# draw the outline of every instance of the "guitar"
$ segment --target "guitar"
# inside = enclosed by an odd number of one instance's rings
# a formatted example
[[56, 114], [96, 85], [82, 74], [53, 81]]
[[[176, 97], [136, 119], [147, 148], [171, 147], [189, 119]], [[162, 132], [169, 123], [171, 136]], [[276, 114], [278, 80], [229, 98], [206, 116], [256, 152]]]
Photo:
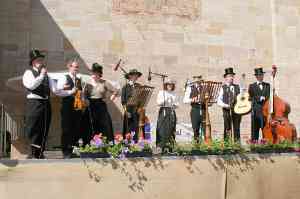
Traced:
[[242, 74], [242, 78], [241, 91], [239, 95], [238, 94], [236, 103], [234, 107], [234, 111], [236, 114], [243, 115], [248, 114], [251, 110], [251, 102], [249, 100], [249, 95], [245, 86], [245, 74]]

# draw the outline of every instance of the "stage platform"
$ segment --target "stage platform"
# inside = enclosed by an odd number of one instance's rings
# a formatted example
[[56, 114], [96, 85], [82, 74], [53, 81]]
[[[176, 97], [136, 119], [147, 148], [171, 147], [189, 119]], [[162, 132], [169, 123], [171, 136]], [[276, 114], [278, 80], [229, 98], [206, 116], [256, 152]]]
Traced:
[[93, 199], [113, 199], [128, 198], [132, 199], [153, 198], [180, 199], [197, 199], [201, 198], [218, 199], [299, 199], [300, 193], [300, 154], [272, 154], [258, 155], [254, 154], [231, 156], [200, 156], [178, 157], [164, 157], [117, 159], [71, 159], [67, 160], [59, 159], [35, 160], [0, 160], [0, 191], [1, 199], [54, 199], [80, 199], [84, 198]]

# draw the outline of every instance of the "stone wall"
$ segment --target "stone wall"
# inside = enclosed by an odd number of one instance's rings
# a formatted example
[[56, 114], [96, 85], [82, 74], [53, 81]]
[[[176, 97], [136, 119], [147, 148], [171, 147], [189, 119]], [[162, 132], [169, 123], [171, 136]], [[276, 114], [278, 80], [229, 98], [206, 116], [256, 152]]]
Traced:
[[[117, 62], [120, 57], [125, 60], [124, 69], [137, 68], [144, 73], [141, 82], [154, 86], [156, 89], [147, 109], [151, 120], [155, 121], [158, 109], [155, 103], [156, 94], [161, 87], [161, 80], [155, 77], [149, 84], [146, 75], [150, 66], [153, 72], [165, 73], [177, 80], [177, 92], [179, 96], [183, 97], [183, 87], [186, 80], [194, 75], [202, 75], [206, 80], [223, 81], [224, 67], [233, 66], [237, 74], [236, 79], [238, 83], [242, 73], [246, 73], [247, 83], [254, 81], [253, 70], [256, 64], [260, 64], [269, 71], [272, 63], [277, 64], [279, 68], [277, 81], [278, 93], [291, 104], [292, 110], [290, 117], [299, 130], [298, 121], [300, 117], [298, 101], [300, 88], [297, 86], [299, 82], [297, 66], [299, 60], [300, 44], [296, 41], [299, 36], [299, 27], [300, 3], [296, 0], [281, 1], [277, 0], [248, 0], [244, 1], [228, 0], [186, 0], [182, 1], [144, 0], [79, 0], [75, 1], [69, 0], [3, 0], [1, 4], [0, 66], [1, 74], [1, 100], [15, 112], [23, 113], [24, 98], [15, 97], [16, 93], [7, 89], [3, 84], [10, 77], [21, 75], [27, 66], [27, 55], [30, 48], [48, 49], [48, 66], [50, 71], [64, 70], [64, 59], [71, 55], [79, 55], [82, 59], [82, 71], [86, 73], [86, 67], [97, 61], [105, 66], [104, 75], [107, 79], [117, 80], [124, 84], [121, 71], [113, 72], [110, 65]], [[220, 108], [215, 105], [210, 109], [213, 134], [217, 135], [223, 132], [223, 122]], [[177, 111], [179, 123], [190, 123], [189, 114], [189, 105], [181, 104]], [[245, 138], [250, 134], [250, 119], [248, 115], [243, 118], [242, 125], [242, 133]], [[121, 129], [120, 116], [120, 111], [114, 111], [113, 118], [118, 118], [114, 125], [117, 130]], [[120, 100], [111, 104], [111, 109], [120, 110]], [[60, 128], [56, 125], [53, 131], [58, 132]]]
[[78, 159], [69, 160], [36, 160], [10, 161], [0, 160], [0, 193], [2, 198], [17, 199], [35, 199], [43, 197], [45, 199], [59, 198], [70, 199], [88, 198], [93, 199], [103, 198], [110, 199], [118, 199], [125, 196], [132, 199], [143, 198], [157, 198], [162, 199], [166, 198], [180, 199], [184, 198], [195, 199], [200, 198], [221, 199], [225, 198], [232, 199], [250, 199], [254, 198], [275, 199], [285, 198], [294, 199], [299, 199], [300, 172], [299, 155], [262, 155], [229, 156], [183, 157], [132, 158], [123, 160], [113, 159], [82, 160]]

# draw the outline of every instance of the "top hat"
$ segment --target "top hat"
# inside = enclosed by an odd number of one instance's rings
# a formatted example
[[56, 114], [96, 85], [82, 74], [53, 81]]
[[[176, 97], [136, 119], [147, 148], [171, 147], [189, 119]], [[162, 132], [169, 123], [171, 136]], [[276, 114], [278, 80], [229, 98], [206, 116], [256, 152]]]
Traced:
[[235, 74], [232, 67], [228, 67], [230, 68], [226, 68], [225, 71], [224, 77], [225, 77], [230, 74], [232, 75], [236, 75]]
[[140, 72], [136, 69], [132, 69], [130, 70], [129, 71], [129, 72], [125, 74], [125, 78], [128, 79], [129, 79], [129, 76], [132, 75], [137, 75], [138, 77], [142, 76], [142, 73]]
[[32, 50], [31, 50], [29, 54], [30, 60], [29, 64], [32, 65], [32, 63], [35, 59], [40, 58], [45, 58], [45, 55], [42, 54], [41, 51], [37, 50], [38, 49], [34, 49]]
[[265, 73], [266, 72], [264, 72], [262, 67], [258, 68], [255, 68], [254, 71], [255, 73], [254, 74], [255, 76], [262, 75]]
[[103, 71], [103, 67], [99, 64], [97, 63], [93, 63], [92, 66], [91, 71], [97, 73], [101, 73], [102, 75]]

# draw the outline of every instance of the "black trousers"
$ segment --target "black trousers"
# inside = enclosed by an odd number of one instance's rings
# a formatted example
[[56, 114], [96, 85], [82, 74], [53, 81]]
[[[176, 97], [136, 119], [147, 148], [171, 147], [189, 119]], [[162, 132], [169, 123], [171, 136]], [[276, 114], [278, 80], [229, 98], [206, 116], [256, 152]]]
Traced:
[[259, 138], [259, 132], [260, 128], [262, 130], [265, 124], [265, 121], [262, 112], [262, 106], [260, 107], [252, 107], [251, 118], [251, 139], [254, 140], [258, 140]]
[[127, 107], [127, 113], [128, 111], [130, 115], [129, 116], [125, 113], [123, 117], [123, 135], [124, 139], [127, 133], [135, 132], [133, 138], [133, 140], [137, 142], [139, 138], [138, 136], [139, 126], [139, 115], [135, 107]]
[[205, 127], [203, 122], [205, 118], [205, 105], [201, 104], [192, 104], [191, 107], [190, 115], [191, 119], [192, 126], [194, 134], [194, 139], [195, 141], [199, 141], [199, 140], [203, 135], [200, 135], [202, 131], [202, 134], [205, 132]]
[[35, 158], [39, 158], [42, 154], [45, 149], [45, 147], [48, 135], [50, 125], [51, 121], [51, 107], [50, 102], [49, 100], [37, 99], [28, 99], [27, 101], [25, 117], [25, 132], [31, 143], [32, 150], [32, 154]]
[[157, 119], [156, 138], [156, 144], [159, 146], [163, 147], [169, 144], [173, 145], [175, 141], [176, 124], [177, 120], [176, 114], [175, 110], [169, 107], [161, 107], [159, 110], [158, 121]]
[[[229, 111], [231, 110], [225, 109], [223, 107], [223, 111], [224, 127], [224, 140], [228, 140], [229, 138], [229, 134], [233, 125], [233, 130], [235, 141], [240, 141], [240, 131], [241, 115], [235, 114], [233, 110]], [[231, 114], [232, 112], [232, 116]]]
[[101, 99], [89, 99], [90, 103], [89, 107], [87, 108], [86, 109], [83, 118], [83, 123], [85, 128], [83, 128], [81, 138], [83, 138], [84, 144], [88, 144], [94, 135], [97, 134], [102, 133], [102, 135], [106, 137], [108, 141], [114, 141], [114, 138], [112, 121], [111, 117], [108, 111], [106, 103]]
[[63, 103], [61, 109], [61, 118], [62, 134], [61, 138], [62, 150], [64, 155], [68, 155], [72, 153], [73, 146], [77, 146], [78, 145], [78, 141], [81, 135], [80, 134], [82, 115], [82, 111], [73, 109], [73, 103], [67, 102], [69, 103]]

